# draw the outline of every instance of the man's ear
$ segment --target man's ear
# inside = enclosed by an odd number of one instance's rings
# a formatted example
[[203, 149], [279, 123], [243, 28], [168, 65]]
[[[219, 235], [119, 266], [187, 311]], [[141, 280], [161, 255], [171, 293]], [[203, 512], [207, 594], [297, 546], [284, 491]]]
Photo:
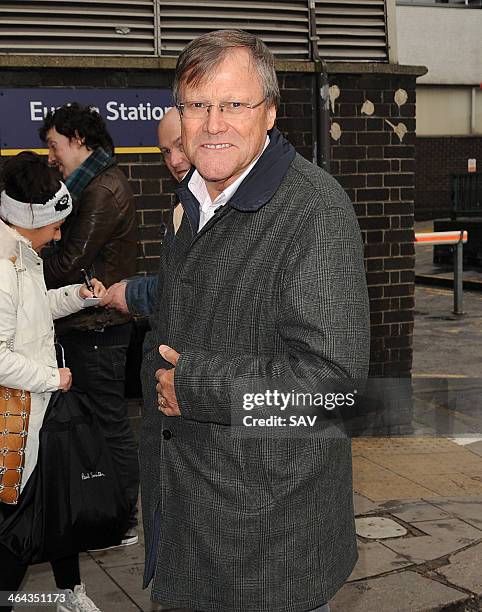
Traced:
[[276, 118], [277, 113], [275, 105], [271, 105], [267, 110], [267, 131], [271, 130], [273, 128]]
[[86, 146], [85, 145], [85, 138], [81, 136], [80, 135], [76, 129], [74, 140], [76, 144], [80, 147]]

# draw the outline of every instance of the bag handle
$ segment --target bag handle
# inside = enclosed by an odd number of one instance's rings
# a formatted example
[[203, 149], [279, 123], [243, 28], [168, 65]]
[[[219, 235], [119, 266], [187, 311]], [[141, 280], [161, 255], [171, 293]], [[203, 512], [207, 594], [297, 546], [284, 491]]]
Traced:
[[[64, 348], [61, 343], [57, 340], [55, 340], [54, 345], [57, 349], [57, 346], [60, 350], [61, 362], [62, 363], [61, 367], [64, 368], [66, 367], [65, 356], [65, 352]], [[57, 357], [57, 362], [58, 360], [58, 355]]]

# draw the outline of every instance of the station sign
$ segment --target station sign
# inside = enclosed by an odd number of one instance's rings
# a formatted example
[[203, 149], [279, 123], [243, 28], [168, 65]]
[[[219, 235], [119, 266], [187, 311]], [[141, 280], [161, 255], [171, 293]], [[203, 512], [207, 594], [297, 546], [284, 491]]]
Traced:
[[115, 144], [116, 153], [160, 152], [157, 146], [157, 125], [164, 115], [173, 105], [171, 89], [88, 89], [66, 88], [5, 88], [0, 90], [0, 155], [14, 155], [23, 150], [32, 150], [45, 155], [47, 150], [39, 138], [38, 131], [47, 112], [65, 104], [74, 102], [95, 107], [104, 119]]

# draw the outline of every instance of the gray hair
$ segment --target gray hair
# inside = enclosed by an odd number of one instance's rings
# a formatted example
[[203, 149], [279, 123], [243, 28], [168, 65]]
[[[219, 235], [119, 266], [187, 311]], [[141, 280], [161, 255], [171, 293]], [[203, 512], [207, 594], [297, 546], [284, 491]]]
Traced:
[[265, 44], [257, 37], [247, 32], [240, 30], [217, 30], [205, 34], [195, 39], [188, 44], [181, 53], [177, 61], [175, 77], [173, 85], [173, 93], [176, 103], [180, 103], [179, 92], [181, 84], [188, 84], [197, 85], [206, 77], [213, 73], [215, 69], [232, 48], [245, 48], [249, 51], [261, 82], [266, 101], [269, 106], [273, 105], [278, 108], [280, 101], [279, 87], [274, 66], [274, 57]]

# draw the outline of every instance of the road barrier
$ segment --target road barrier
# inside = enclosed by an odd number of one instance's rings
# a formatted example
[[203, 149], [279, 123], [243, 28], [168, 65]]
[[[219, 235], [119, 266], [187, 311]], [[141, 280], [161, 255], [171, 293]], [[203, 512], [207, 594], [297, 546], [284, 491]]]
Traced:
[[465, 229], [458, 231], [435, 232], [427, 233], [415, 233], [415, 244], [433, 245], [448, 244], [456, 245], [454, 252], [454, 306], [453, 313], [459, 315], [463, 314], [463, 244], [467, 243], [468, 237], [468, 233]]

